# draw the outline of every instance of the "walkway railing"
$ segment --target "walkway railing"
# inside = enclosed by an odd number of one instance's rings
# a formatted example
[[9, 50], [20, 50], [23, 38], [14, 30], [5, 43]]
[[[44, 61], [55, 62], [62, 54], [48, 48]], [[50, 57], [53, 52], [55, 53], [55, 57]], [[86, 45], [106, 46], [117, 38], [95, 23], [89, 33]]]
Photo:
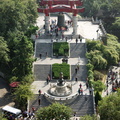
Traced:
[[73, 94], [69, 96], [61, 97], [53, 96], [46, 92], [45, 91], [44, 95], [49, 102], [51, 102], [55, 101], [69, 104], [70, 103], [78, 96], [78, 93]]

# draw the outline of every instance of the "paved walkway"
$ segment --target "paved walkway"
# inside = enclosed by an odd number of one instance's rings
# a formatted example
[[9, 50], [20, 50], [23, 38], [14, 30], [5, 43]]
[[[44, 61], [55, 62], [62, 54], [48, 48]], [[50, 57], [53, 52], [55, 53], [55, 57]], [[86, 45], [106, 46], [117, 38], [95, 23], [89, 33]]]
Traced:
[[[48, 65], [56, 63], [60, 63], [61, 65], [62, 61], [63, 58], [47, 58], [43, 57], [42, 59], [38, 58], [37, 57], [37, 61], [33, 63], [36, 64], [44, 64]], [[76, 64], [82, 65], [86, 65], [87, 63], [87, 59], [85, 58], [68, 58], [68, 64], [73, 65], [78, 65]]]
[[15, 103], [13, 102], [11, 97], [10, 94], [10, 90], [9, 86], [5, 81], [5, 79], [4, 81], [1, 77], [0, 80], [0, 108], [1, 108], [6, 105], [14, 106]]
[[[52, 82], [48, 84], [47, 85], [46, 81], [34, 81], [32, 84], [32, 92], [33, 90], [34, 94], [38, 94], [38, 90], [41, 89], [43, 95], [50, 87], [50, 84], [57, 84], [54, 82]], [[72, 94], [78, 93], [78, 89], [81, 87], [78, 85], [82, 84], [83, 94], [84, 95], [89, 95], [89, 89], [86, 88], [86, 82], [84, 81], [77, 81], [79, 82], [73, 81], [69, 82], [67, 81], [68, 84], [72, 84]]]
[[[99, 30], [99, 25], [95, 24], [91, 24], [93, 23], [90, 21], [78, 21], [77, 26], [78, 24], [77, 32], [78, 30], [78, 34], [80, 34], [83, 38], [88, 39], [93, 39], [94, 37], [95, 41], [98, 37], [102, 35], [102, 32], [100, 28]], [[43, 28], [43, 25], [46, 23], [44, 21], [45, 17], [44, 19], [44, 14], [43, 13], [39, 13], [39, 17], [38, 17], [36, 25], [40, 28]], [[51, 21], [56, 19], [57, 21], [57, 16], [50, 16], [50, 24], [51, 22]], [[71, 34], [73, 31], [72, 26], [67, 33], [67, 31], [63, 34], [69, 34], [70, 31]], [[67, 20], [71, 20], [65, 13], [65, 18], [66, 22]], [[97, 32], [95, 31], [100, 30]]]

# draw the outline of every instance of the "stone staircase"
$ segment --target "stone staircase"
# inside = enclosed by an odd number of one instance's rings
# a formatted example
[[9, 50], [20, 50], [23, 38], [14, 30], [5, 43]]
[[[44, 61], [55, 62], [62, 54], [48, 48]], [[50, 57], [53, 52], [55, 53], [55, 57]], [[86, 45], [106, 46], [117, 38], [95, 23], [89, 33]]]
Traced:
[[[94, 114], [93, 101], [92, 95], [80, 95], [71, 103], [66, 105], [72, 108], [73, 112], [76, 112], [76, 117], [78, 117], [83, 116], [87, 114], [90, 115]], [[30, 108], [34, 107], [36, 110], [37, 110], [42, 107], [45, 107], [51, 104], [45, 97], [46, 96], [42, 95], [41, 94], [40, 99], [41, 100], [40, 104], [41, 102], [40, 107], [38, 103], [39, 95], [35, 95], [34, 98], [34, 100], [29, 102], [32, 104], [30, 104]]]
[[39, 43], [39, 41], [36, 45], [36, 48], [35, 57], [39, 57], [39, 54], [42, 54], [42, 57], [46, 57], [46, 53], [47, 51], [47, 56], [50, 57], [52, 57], [52, 52], [53, 54], [52, 49], [52, 43]]
[[51, 65], [47, 65], [35, 64], [34, 67], [34, 71], [35, 79], [36, 81], [41, 80], [46, 80], [46, 79], [49, 73], [50, 75], [51, 71]]
[[[91, 115], [94, 114], [94, 110], [93, 97], [92, 95], [80, 95], [70, 104], [68, 104], [69, 108], [70, 106], [75, 113], [76, 111], [76, 115], [77, 117], [86, 115], [87, 114]], [[39, 64], [34, 64], [34, 71], [35, 79], [36, 81], [41, 80], [46, 80], [48, 74], [51, 74], [51, 65]], [[85, 55], [86, 52], [85, 43], [70, 43], [70, 58], [76, 58], [80, 57], [81, 58], [86, 58]], [[76, 65], [71, 65], [71, 80], [73, 80], [74, 81], [77, 76], [79, 82], [80, 81], [86, 81], [87, 75], [87, 70], [86, 65], [80, 65], [77, 74], [75, 72]], [[52, 43], [37, 43], [36, 48], [36, 52], [35, 56], [38, 57], [39, 57], [39, 54], [42, 54], [42, 57], [46, 57], [46, 52], [48, 53], [48, 57], [52, 57]], [[41, 95], [41, 104], [39, 107], [38, 102], [38, 95], [35, 95], [34, 100], [32, 101], [30, 101], [30, 108], [32, 107], [36, 107], [34, 108], [39, 109], [40, 107], [44, 107], [50, 105], [51, 103], [46, 99], [44, 95]]]
[[76, 43], [78, 44], [74, 43], [70, 43], [70, 58], [76, 58], [80, 57], [81, 58], [85, 58], [86, 48], [85, 43]]
[[71, 80], [73, 80], [74, 81], [77, 76], [78, 81], [86, 81], [87, 75], [87, 69], [86, 65], [81, 65], [80, 64], [79, 69], [76, 75], [75, 71], [76, 65], [71, 65]]
[[[31, 100], [30, 103], [29, 107], [32, 108], [33, 107], [37, 110], [41, 107], [45, 107], [50, 105], [51, 103], [46, 99], [44, 95], [41, 94], [40, 98], [38, 94], [36, 94], [35, 96], [34, 94], [34, 99]], [[41, 103], [39, 107], [38, 101], [39, 97], [41, 101], [39, 102]]]
[[93, 100], [92, 96], [93, 97], [92, 95], [79, 95], [75, 100], [75, 102], [74, 100], [71, 104], [67, 105], [72, 108], [75, 113], [76, 111], [76, 115], [77, 117], [86, 115], [87, 114], [91, 115], [94, 114], [94, 110], [93, 106], [94, 106]]

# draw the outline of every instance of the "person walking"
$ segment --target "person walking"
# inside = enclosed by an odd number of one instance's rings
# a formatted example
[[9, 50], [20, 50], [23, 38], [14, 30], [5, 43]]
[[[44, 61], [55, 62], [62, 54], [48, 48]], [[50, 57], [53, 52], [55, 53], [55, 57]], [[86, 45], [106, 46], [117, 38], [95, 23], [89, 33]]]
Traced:
[[78, 38], [76, 38], [76, 45], [78, 42]]
[[67, 36], [66, 38], [66, 43], [67, 41]]
[[76, 67], [75, 70], [76, 75], [78, 70]]
[[46, 51], [46, 57], [48, 57], [48, 53]]
[[82, 84], [80, 83], [79, 87], [80, 85], [80, 88], [82, 88]]
[[77, 76], [75, 79], [76, 82], [78, 82]]
[[79, 70], [79, 66], [80, 67], [78, 63], [77, 65], [77, 69]]
[[78, 90], [79, 96], [81, 92], [80, 91], [80, 87]]
[[39, 54], [40, 60], [42, 58], [42, 54]]
[[41, 94], [41, 90], [38, 91], [40, 97]]
[[86, 82], [86, 87], [88, 90], [88, 82]]
[[38, 104], [40, 107], [41, 101], [40, 96], [38, 99]]
[[82, 42], [82, 38], [80, 38], [80, 42]]

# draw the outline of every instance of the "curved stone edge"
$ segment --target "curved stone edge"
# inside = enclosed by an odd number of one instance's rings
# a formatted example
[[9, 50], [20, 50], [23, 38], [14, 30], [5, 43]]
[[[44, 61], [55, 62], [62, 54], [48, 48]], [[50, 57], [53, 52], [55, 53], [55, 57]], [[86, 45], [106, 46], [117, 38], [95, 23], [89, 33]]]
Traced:
[[73, 102], [78, 95], [78, 93], [73, 94], [68, 96], [62, 97], [53, 96], [49, 94], [46, 92], [45, 91], [44, 95], [47, 100], [51, 103], [56, 102], [67, 104], [69, 104]]

